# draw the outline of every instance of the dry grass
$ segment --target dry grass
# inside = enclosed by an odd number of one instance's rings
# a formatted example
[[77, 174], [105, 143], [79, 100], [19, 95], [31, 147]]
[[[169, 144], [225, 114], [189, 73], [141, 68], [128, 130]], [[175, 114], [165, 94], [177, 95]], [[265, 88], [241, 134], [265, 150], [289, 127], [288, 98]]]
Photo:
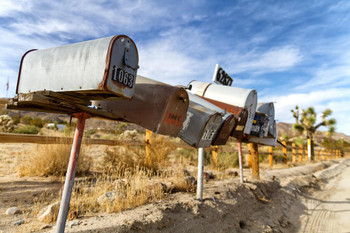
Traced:
[[[131, 172], [138, 168], [143, 169], [147, 171], [152, 175], [160, 173], [164, 171], [164, 169], [169, 161], [168, 160], [169, 154], [173, 152], [176, 149], [172, 143], [164, 137], [159, 136], [154, 138], [151, 145], [144, 146], [134, 146], [112, 147], [106, 149], [106, 155], [103, 159], [102, 167], [104, 168], [104, 172], [111, 174], [118, 172]], [[147, 158], [146, 152], [147, 148], [149, 151], [149, 158]]]
[[[63, 176], [67, 169], [71, 147], [71, 145], [63, 144], [52, 144], [50, 145], [38, 145], [36, 150], [29, 153], [22, 158], [18, 162], [18, 171], [21, 176]], [[92, 164], [91, 158], [85, 155], [83, 150], [80, 150], [79, 160], [76, 172], [77, 175], [83, 175], [89, 172]]]

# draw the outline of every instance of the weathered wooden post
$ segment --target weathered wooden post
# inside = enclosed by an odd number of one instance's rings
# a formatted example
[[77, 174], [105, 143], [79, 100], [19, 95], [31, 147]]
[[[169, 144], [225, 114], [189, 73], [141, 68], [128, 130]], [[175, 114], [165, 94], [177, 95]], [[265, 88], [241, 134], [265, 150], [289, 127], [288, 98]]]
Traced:
[[258, 149], [258, 144], [254, 143], [249, 143], [248, 146], [249, 154], [251, 155], [252, 161], [252, 168], [251, 166], [252, 172], [252, 178], [255, 179], [260, 179], [259, 172], [259, 166]]
[[294, 143], [292, 143], [292, 163], [296, 163], [296, 144]]
[[326, 159], [325, 156], [325, 149], [323, 148], [321, 148], [321, 159], [322, 161]]
[[145, 141], [146, 145], [145, 147], [146, 155], [146, 162], [147, 166], [150, 166], [151, 164], [151, 152], [152, 136], [152, 131], [147, 129], [146, 130], [146, 137]]
[[308, 139], [307, 142], [307, 148], [308, 154], [307, 152], [308, 158], [308, 162], [310, 163], [313, 158], [312, 157], [312, 150], [311, 139]]
[[299, 145], [299, 162], [303, 162], [303, 145]]
[[284, 141], [281, 143], [285, 146], [282, 147], [283, 155], [283, 160], [284, 164], [287, 164], [287, 143], [288, 142]]
[[212, 160], [216, 168], [218, 165], [218, 153], [219, 147], [217, 146], [213, 146], [212, 149]]
[[273, 165], [273, 147], [271, 146], [268, 147], [269, 155], [269, 167], [271, 168]]

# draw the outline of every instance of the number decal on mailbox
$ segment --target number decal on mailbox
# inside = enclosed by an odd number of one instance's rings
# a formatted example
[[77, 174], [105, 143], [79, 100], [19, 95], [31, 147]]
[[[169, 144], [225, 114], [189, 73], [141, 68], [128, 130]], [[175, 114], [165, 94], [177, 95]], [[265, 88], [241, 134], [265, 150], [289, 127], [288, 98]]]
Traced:
[[167, 112], [167, 114], [165, 116], [165, 121], [167, 124], [171, 124], [177, 126], [175, 127], [179, 127], [182, 121], [182, 116], [171, 112]]
[[112, 75], [112, 80], [121, 84], [127, 87], [132, 88], [134, 84], [134, 79], [135, 79], [134, 75], [131, 74], [127, 72], [120, 68], [117, 68], [116, 70], [116, 66], [113, 66]]

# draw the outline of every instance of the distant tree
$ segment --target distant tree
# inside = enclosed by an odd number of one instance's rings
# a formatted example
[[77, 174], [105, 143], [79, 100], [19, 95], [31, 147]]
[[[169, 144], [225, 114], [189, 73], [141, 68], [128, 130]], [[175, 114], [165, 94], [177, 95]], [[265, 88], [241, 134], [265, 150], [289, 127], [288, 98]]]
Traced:
[[301, 134], [304, 134], [307, 138], [311, 140], [311, 158], [313, 159], [314, 152], [313, 147], [313, 136], [318, 128], [322, 126], [323, 126], [327, 127], [330, 134], [334, 134], [335, 128], [336, 120], [332, 118], [333, 119], [327, 119], [332, 113], [331, 109], [326, 109], [322, 114], [322, 118], [321, 116], [322, 121], [320, 123], [316, 124], [316, 119], [317, 115], [313, 107], [310, 107], [306, 109], [302, 109], [300, 114], [300, 112], [299, 108], [297, 105], [294, 110], [293, 108], [291, 111], [296, 121], [292, 128]]
[[20, 122], [24, 124], [29, 125], [31, 120], [32, 120], [32, 117], [28, 116], [25, 116], [21, 118], [20, 121]]
[[40, 118], [35, 118], [30, 121], [30, 125], [33, 125], [39, 128], [42, 128], [44, 124], [43, 120]]

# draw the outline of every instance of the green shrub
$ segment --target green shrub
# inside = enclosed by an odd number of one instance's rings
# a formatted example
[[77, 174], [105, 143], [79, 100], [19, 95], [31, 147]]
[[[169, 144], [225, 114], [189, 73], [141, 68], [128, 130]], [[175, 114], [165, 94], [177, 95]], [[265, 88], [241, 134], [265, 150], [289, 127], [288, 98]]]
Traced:
[[20, 119], [18, 115], [12, 117], [13, 124], [18, 125], [16, 124], [20, 123]]
[[35, 118], [30, 121], [30, 125], [33, 125], [39, 128], [42, 128], [44, 124], [43, 120], [40, 118]]
[[[228, 168], [234, 167], [238, 167], [239, 165], [238, 153], [236, 152], [227, 152], [221, 151], [223, 152], [219, 152], [218, 159], [218, 167], [225, 169]], [[242, 160], [243, 160], [242, 163], [244, 163], [244, 156], [241, 157], [243, 157]]]
[[14, 130], [13, 133], [26, 134], [38, 134], [40, 131], [41, 130], [37, 127], [33, 125], [24, 125], [26, 126], [22, 126]]
[[32, 120], [32, 117], [28, 116], [25, 116], [21, 118], [20, 121], [21, 123], [29, 125], [31, 120]]

